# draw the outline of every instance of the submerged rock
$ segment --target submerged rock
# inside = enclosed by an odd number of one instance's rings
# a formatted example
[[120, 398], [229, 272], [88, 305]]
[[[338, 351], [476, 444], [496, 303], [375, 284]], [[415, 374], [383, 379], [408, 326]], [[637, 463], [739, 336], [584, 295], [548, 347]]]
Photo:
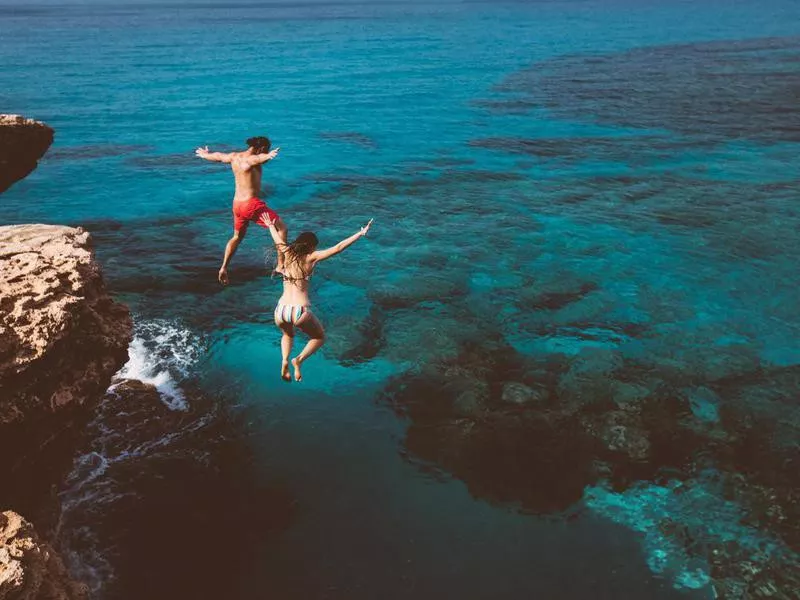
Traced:
[[[518, 114], [533, 107], [550, 109], [559, 117], [584, 119], [591, 115], [592, 120], [604, 124], [644, 130], [667, 128], [679, 133], [712, 141], [744, 138], [766, 142], [796, 142], [799, 137], [800, 112], [795, 101], [796, 95], [795, 63], [800, 43], [796, 36], [754, 39], [707, 41], [694, 43], [651, 46], [604, 54], [577, 54], [557, 57], [544, 62], [538, 62], [511, 75], [499, 87], [499, 91], [508, 93], [507, 99], [481, 105], [494, 112]], [[501, 138], [482, 143], [513, 149], [519, 152], [539, 152], [534, 147], [511, 143]], [[743, 99], [742, 89], [748, 90]]]
[[17, 513], [10, 511], [0, 512], [0, 600], [84, 600], [88, 598], [88, 588], [84, 585], [71, 580], [61, 559], [51, 546], [40, 539], [32, 525]]
[[0, 194], [14, 183], [25, 177], [35, 169], [39, 160], [45, 153], [53, 142], [54, 130], [42, 123], [16, 115], [0, 114]]
[[513, 381], [505, 383], [502, 389], [501, 399], [505, 403], [513, 405], [525, 405], [533, 403], [541, 402], [545, 397], [541, 390], [535, 389], [522, 383]]
[[385, 389], [385, 400], [409, 421], [405, 445], [409, 457], [458, 477], [477, 498], [513, 506], [530, 513], [553, 515], [584, 505], [646, 535], [644, 549], [650, 569], [667, 577], [676, 588], [714, 588], [720, 599], [762, 598], [795, 599], [800, 570], [800, 462], [796, 450], [798, 412], [796, 401], [800, 368], [748, 371], [721, 380], [712, 374], [676, 377], [672, 368], [628, 356], [619, 347], [586, 348], [573, 355], [555, 353], [531, 356], [518, 353], [499, 336], [476, 343], [458, 343], [455, 352], [395, 378]]

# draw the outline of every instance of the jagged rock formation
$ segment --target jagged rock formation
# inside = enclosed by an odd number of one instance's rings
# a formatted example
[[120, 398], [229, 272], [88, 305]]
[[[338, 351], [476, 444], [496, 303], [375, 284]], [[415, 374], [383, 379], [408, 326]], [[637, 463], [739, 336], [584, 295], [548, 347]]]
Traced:
[[[57, 489], [70, 466], [76, 443], [85, 422], [85, 415], [103, 395], [113, 375], [125, 361], [132, 334], [132, 325], [128, 309], [110, 298], [105, 289], [98, 264], [94, 261], [88, 233], [76, 228], [46, 225], [0, 226], [0, 508], [13, 507], [35, 523], [40, 534], [49, 540], [59, 517]], [[70, 598], [74, 596], [12, 595], [8, 598]], [[7, 541], [0, 540], [0, 557], [8, 556], [11, 551]], [[42, 567], [37, 577], [50, 577]]]
[[[113, 375], [125, 361], [133, 330], [128, 308], [112, 300], [105, 290], [99, 266], [94, 260], [88, 233], [79, 228], [47, 225], [0, 226], [0, 507], [11, 505], [33, 518], [39, 531], [49, 540], [59, 516], [56, 491], [70, 463], [83, 423], [81, 416], [102, 397]], [[49, 543], [40, 540], [32, 525], [15, 512], [0, 513], [0, 600], [82, 600], [88, 597], [88, 587], [71, 580], [60, 558]], [[45, 125], [13, 115], [0, 115], [0, 193], [32, 171], [53, 140], [53, 130]]]
[[0, 372], [0, 426], [46, 416], [62, 408], [82, 405], [88, 399], [100, 397], [110, 383], [111, 377], [125, 361], [132, 333], [131, 319], [127, 308], [111, 299], [105, 289], [99, 267], [92, 256], [89, 234], [79, 228], [45, 225], [0, 226]]
[[7, 511], [0, 514], [0, 600], [83, 600], [88, 598], [88, 587], [71, 580], [61, 560], [49, 544], [42, 541], [30, 523], [14, 512]]
[[36, 168], [38, 161], [45, 153], [53, 142], [54, 134], [53, 129], [42, 123], [16, 115], [0, 114], [0, 194], [9, 188], [12, 184], [28, 175]]

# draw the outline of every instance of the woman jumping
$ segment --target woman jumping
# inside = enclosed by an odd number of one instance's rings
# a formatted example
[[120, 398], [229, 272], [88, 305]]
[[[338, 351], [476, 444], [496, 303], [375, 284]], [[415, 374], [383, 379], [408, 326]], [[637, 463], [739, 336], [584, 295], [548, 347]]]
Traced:
[[291, 361], [296, 381], [302, 381], [301, 364], [321, 348], [325, 340], [325, 333], [322, 325], [310, 309], [309, 286], [313, 271], [317, 263], [338, 254], [367, 234], [372, 223], [372, 219], [358, 232], [326, 250], [317, 250], [318, 237], [313, 232], [303, 232], [292, 242], [288, 244], [283, 241], [274, 221], [270, 221], [267, 215], [262, 215], [261, 220], [269, 229], [277, 248], [283, 259], [283, 273], [284, 289], [274, 313], [275, 324], [282, 330], [281, 348], [282, 356], [281, 376], [284, 381], [291, 381], [289, 370], [289, 358], [294, 340], [295, 327], [311, 337], [302, 351]]

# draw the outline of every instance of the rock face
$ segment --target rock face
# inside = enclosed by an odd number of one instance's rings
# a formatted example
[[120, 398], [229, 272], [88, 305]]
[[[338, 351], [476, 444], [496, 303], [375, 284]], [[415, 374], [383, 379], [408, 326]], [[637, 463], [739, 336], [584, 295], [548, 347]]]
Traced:
[[105, 289], [99, 268], [91, 252], [89, 234], [79, 229], [46, 225], [0, 226], [0, 508], [13, 507], [35, 523], [40, 534], [47, 537], [55, 530], [59, 512], [57, 489], [68, 470], [88, 412], [103, 395], [113, 375], [127, 359], [127, 348], [132, 336], [132, 325], [128, 309], [110, 298]]
[[9, 188], [12, 184], [28, 175], [36, 168], [38, 161], [45, 153], [53, 142], [54, 130], [42, 123], [16, 115], [0, 114], [0, 194]]
[[0, 226], [0, 382], [3, 392], [0, 402], [0, 433], [6, 425], [42, 417], [66, 407], [79, 406], [89, 399], [100, 397], [108, 386], [112, 376], [125, 361], [132, 334], [131, 319], [127, 308], [111, 299], [105, 290], [99, 266], [93, 259], [88, 233], [80, 229], [46, 225]]
[[[128, 308], [110, 299], [91, 250], [89, 234], [81, 229], [47, 225], [0, 226], [0, 507], [11, 505], [35, 519], [39, 532], [49, 538], [60, 516], [56, 492], [70, 463], [84, 422], [84, 411], [101, 398], [115, 372], [124, 364], [133, 329]], [[41, 540], [32, 525], [15, 512], [0, 512], [0, 600], [82, 600], [88, 597], [88, 587], [70, 580], [63, 563], [50, 544]], [[0, 193], [32, 171], [53, 140], [53, 130], [45, 125], [13, 115], [0, 115]]]
[[40, 540], [32, 525], [19, 515], [10, 511], [0, 513], [0, 600], [83, 600], [88, 598], [88, 589], [85, 585], [73, 582], [69, 577], [63, 563], [50, 545]]

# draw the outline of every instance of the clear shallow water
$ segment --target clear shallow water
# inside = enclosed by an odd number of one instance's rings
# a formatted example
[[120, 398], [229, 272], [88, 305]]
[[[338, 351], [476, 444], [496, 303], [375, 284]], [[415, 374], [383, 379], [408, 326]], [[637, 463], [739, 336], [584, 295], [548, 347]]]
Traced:
[[[453, 459], [430, 417], [414, 411], [402, 389], [419, 390], [419, 403], [432, 406], [449, 391], [426, 383], [426, 367], [445, 364], [495, 370], [490, 389], [507, 381], [543, 382], [558, 372], [558, 403], [610, 394], [613, 399], [666, 387], [692, 398], [697, 419], [712, 418], [718, 402], [781, 415], [768, 422], [780, 448], [795, 444], [797, 413], [789, 398], [800, 356], [797, 275], [798, 114], [796, 107], [799, 10], [795, 3], [550, 3], [344, 3], [278, 4], [0, 5], [0, 108], [48, 121], [57, 131], [56, 143], [37, 171], [2, 196], [0, 222], [74, 222], [93, 231], [109, 284], [135, 311], [140, 328], [129, 373], [160, 386], [165, 406], [142, 409], [133, 420], [111, 418], [118, 406], [111, 399], [63, 497], [68, 508], [64, 534], [77, 571], [95, 570], [99, 596], [130, 597], [154, 591], [132, 580], [133, 565], [147, 566], [162, 589], [185, 589], [196, 542], [218, 517], [231, 531], [222, 536], [241, 551], [233, 567], [220, 557], [241, 598], [269, 590], [274, 596], [336, 598], [541, 595], [556, 598], [709, 597], [685, 574], [709, 568], [649, 531], [649, 506], [696, 531], [682, 504], [664, 499], [658, 486], [618, 497], [593, 490], [583, 512], [580, 490], [562, 490], [534, 459], [515, 472], [517, 449]], [[260, 132], [270, 135], [283, 152], [265, 171], [269, 199], [295, 233], [310, 227], [331, 244], [375, 216], [375, 234], [318, 272], [315, 305], [331, 336], [327, 348], [309, 363], [302, 387], [279, 382], [277, 335], [269, 320], [279, 285], [265, 276], [269, 255], [264, 234], [254, 229], [234, 260], [231, 288], [220, 289], [214, 277], [230, 227], [230, 174], [192, 157], [196, 145], [231, 147]], [[181, 536], [156, 568], [132, 556], [159, 527]], [[87, 491], [138, 496], [139, 510], [120, 501], [94, 513], [78, 500]], [[182, 477], [181, 465], [195, 452], [199, 466], [182, 489], [162, 480]], [[126, 436], [148, 440], [141, 452], [120, 451], [107, 440]], [[579, 511], [573, 520], [556, 518], [562, 510]], [[220, 518], [227, 501], [239, 514]], [[217, 593], [212, 581], [194, 595]]]

